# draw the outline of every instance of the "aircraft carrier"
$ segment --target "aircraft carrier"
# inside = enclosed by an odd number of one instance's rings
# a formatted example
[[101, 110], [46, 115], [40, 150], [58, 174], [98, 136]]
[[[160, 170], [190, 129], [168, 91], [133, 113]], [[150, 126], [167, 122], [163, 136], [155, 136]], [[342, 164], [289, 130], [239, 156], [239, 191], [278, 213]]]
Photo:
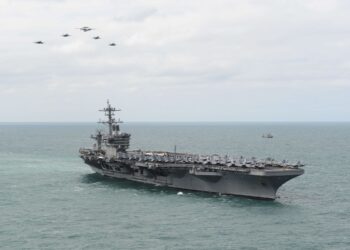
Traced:
[[90, 166], [93, 171], [101, 175], [119, 179], [125, 179], [137, 182], [180, 189], [243, 196], [252, 198], [274, 200], [279, 187], [287, 181], [304, 173], [303, 166], [300, 162], [292, 164], [286, 161], [278, 162], [270, 158], [259, 160], [253, 157], [248, 159], [242, 157], [222, 156], [216, 154], [210, 155], [204, 155], [185, 153], [158, 151], [128, 150], [130, 142], [130, 134], [120, 131], [120, 125], [121, 121], [115, 119], [115, 112], [120, 110], [112, 107], [107, 100], [107, 107], [101, 110], [108, 119], [100, 122], [108, 126], [108, 133], [103, 133], [97, 130], [96, 134], [91, 136], [96, 142], [92, 148], [82, 148], [79, 150], [80, 156], [86, 164]]

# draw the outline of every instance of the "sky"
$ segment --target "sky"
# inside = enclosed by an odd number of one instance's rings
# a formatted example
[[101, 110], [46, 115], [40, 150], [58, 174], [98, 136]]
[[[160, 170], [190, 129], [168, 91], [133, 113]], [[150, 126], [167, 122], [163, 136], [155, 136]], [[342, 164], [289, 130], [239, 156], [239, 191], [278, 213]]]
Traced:
[[[115, 106], [123, 110], [118, 115], [125, 121], [350, 121], [350, 1], [340, 0], [166, 0], [0, 0], [0, 122], [76, 122], [95, 121], [103, 116], [96, 111], [105, 105], [107, 99]], [[86, 25], [95, 29], [89, 32], [82, 32], [78, 28]], [[33, 44], [39, 40], [45, 41], [43, 45]], [[65, 33], [70, 33], [71, 37], [60, 37]], [[100, 40], [91, 39], [96, 35], [101, 36]], [[107, 46], [115, 41], [116, 47]]]

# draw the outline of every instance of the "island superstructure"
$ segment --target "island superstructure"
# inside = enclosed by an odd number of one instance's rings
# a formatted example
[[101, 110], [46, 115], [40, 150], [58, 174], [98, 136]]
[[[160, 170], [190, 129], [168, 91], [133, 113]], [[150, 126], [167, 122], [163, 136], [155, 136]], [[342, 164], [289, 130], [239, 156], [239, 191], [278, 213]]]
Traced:
[[210, 155], [204, 155], [185, 153], [158, 151], [128, 150], [130, 143], [130, 134], [120, 131], [120, 125], [121, 121], [115, 119], [115, 112], [120, 110], [112, 107], [107, 100], [107, 107], [99, 111], [104, 112], [108, 120], [99, 122], [108, 126], [108, 133], [103, 133], [97, 130], [96, 134], [91, 136], [96, 142], [92, 148], [80, 148], [80, 156], [86, 164], [90, 166], [93, 171], [101, 175], [118, 179], [122, 179], [160, 186], [170, 187], [179, 189], [200, 191], [224, 194], [243, 196], [262, 199], [275, 199], [278, 188], [287, 181], [304, 173], [301, 163], [290, 164], [286, 161], [278, 162], [270, 158], [259, 160], [253, 157], [248, 159], [242, 157], [222, 156], [216, 154]]

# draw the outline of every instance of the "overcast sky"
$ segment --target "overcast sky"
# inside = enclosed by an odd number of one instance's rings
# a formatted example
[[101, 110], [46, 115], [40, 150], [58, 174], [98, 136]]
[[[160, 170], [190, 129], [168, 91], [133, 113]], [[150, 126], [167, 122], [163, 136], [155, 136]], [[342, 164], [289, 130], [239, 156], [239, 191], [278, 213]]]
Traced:
[[[120, 114], [123, 121], [350, 121], [350, 1], [344, 0], [190, 0], [141, 0], [137, 1], [113, 0], [0, 0], [0, 122], [37, 121], [96, 121], [101, 115], [96, 111], [105, 105], [106, 99], [123, 110]], [[83, 32], [76, 28], [89, 25], [94, 31]], [[101, 40], [92, 40], [93, 35], [101, 35]], [[38, 40], [45, 41], [44, 45], [33, 44]], [[72, 34], [67, 39], [60, 36], [65, 33]], [[117, 47], [107, 46], [114, 41]]]

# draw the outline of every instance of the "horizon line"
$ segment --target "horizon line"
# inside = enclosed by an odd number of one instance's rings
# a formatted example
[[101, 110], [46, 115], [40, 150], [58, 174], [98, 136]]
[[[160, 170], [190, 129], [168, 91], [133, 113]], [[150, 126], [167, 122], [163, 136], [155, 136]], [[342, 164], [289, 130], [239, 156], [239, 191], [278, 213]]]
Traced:
[[[320, 121], [315, 120], [317, 121], [128, 121], [124, 122], [124, 121], [121, 123], [350, 123], [350, 119], [349, 121], [331, 121], [323, 120], [325, 121], [319, 120]], [[37, 124], [44, 123], [48, 124], [49, 123], [53, 124], [74, 123], [99, 123], [95, 121], [0, 121], [0, 124], [23, 124], [27, 123]]]

